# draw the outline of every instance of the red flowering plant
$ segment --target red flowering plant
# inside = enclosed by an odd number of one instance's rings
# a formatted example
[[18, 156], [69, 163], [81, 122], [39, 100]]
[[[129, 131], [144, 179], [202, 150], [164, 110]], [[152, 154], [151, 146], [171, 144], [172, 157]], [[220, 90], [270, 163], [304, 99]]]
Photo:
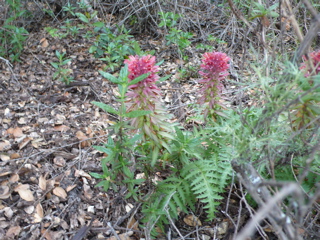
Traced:
[[136, 129], [141, 129], [145, 139], [150, 138], [155, 143], [155, 147], [159, 150], [159, 148], [164, 147], [168, 149], [167, 142], [171, 137], [170, 133], [175, 128], [166, 121], [171, 116], [166, 113], [164, 109], [161, 105], [161, 90], [156, 85], [156, 81], [160, 79], [158, 73], [159, 68], [156, 64], [156, 60], [154, 56], [148, 55], [143, 57], [135, 56], [129, 56], [129, 58], [123, 62], [128, 65], [129, 77], [129, 82], [143, 74], [149, 73], [149, 75], [143, 80], [135, 84], [130, 85], [126, 94], [127, 98], [126, 105], [127, 103], [127, 111], [147, 110], [152, 112], [150, 114], [132, 118], [131, 125]]
[[198, 102], [200, 104], [208, 104], [205, 111], [204, 115], [205, 119], [208, 115], [213, 117], [213, 113], [214, 114], [218, 106], [222, 106], [219, 102], [223, 88], [222, 82], [229, 74], [227, 71], [229, 67], [228, 61], [231, 59], [224, 53], [218, 52], [208, 52], [204, 53], [200, 71], [199, 73], [203, 78], [198, 82], [203, 85], [200, 90], [201, 96]]
[[[320, 50], [312, 52], [311, 52], [308, 57], [304, 56], [303, 57], [304, 62], [301, 64], [300, 69], [304, 71], [305, 71], [305, 77], [308, 77], [312, 75], [317, 75], [320, 71]], [[308, 60], [309, 58], [309, 62]]]
[[[134, 56], [130, 56], [128, 60], [125, 60], [126, 65], [121, 69], [117, 77], [107, 72], [99, 71], [101, 75], [113, 83], [118, 85], [118, 94], [115, 100], [120, 103], [117, 108], [111, 105], [100, 102], [91, 102], [95, 105], [107, 112], [118, 117], [118, 121], [114, 122], [109, 127], [114, 134], [110, 135], [107, 142], [102, 146], [94, 146], [98, 150], [105, 153], [107, 157], [103, 158], [101, 162], [103, 174], [97, 173], [91, 173], [91, 175], [101, 180], [96, 186], [103, 186], [106, 191], [111, 187], [114, 189], [118, 187], [114, 184], [119, 181], [128, 187], [128, 192], [127, 197], [133, 196], [138, 201], [137, 197], [138, 195], [136, 186], [142, 183], [144, 179], [135, 179], [134, 171], [138, 165], [144, 167], [143, 162], [136, 163], [134, 156], [137, 152], [139, 156], [148, 156], [143, 159], [151, 160], [151, 167], [157, 162], [159, 153], [166, 148], [170, 152], [167, 142], [172, 139], [173, 125], [166, 122], [170, 115], [166, 114], [161, 105], [160, 89], [156, 85], [156, 81], [160, 80], [157, 73], [159, 68], [155, 63], [155, 57], [149, 55], [144, 57]], [[148, 162], [147, 166], [150, 165], [150, 160]]]
[[[294, 105], [291, 109], [291, 125], [294, 130], [301, 129], [304, 127], [310, 128], [319, 122], [312, 123], [320, 114], [320, 96], [319, 87], [314, 86], [319, 82], [319, 77], [314, 77], [320, 73], [320, 50], [309, 53], [308, 57], [304, 56], [303, 61], [300, 66], [305, 78], [300, 78], [298, 84], [300, 88], [299, 90], [299, 94], [307, 91], [310, 93], [304, 94], [300, 97], [298, 103]], [[316, 88], [313, 91], [312, 88]]]

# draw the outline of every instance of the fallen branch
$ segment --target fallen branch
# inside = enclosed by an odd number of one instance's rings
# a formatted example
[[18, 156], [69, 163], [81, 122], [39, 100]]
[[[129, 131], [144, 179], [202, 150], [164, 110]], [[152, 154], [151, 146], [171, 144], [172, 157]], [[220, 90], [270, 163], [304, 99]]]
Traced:
[[[233, 168], [237, 173], [238, 178], [246, 188], [252, 197], [258, 204], [260, 208], [258, 212], [254, 216], [235, 239], [240, 240], [244, 240], [254, 233], [257, 224], [266, 218], [269, 220], [279, 238], [283, 240], [302, 240], [303, 238], [299, 235], [297, 226], [291, 216], [290, 216], [284, 212], [279, 204], [281, 202], [289, 195], [293, 195], [298, 204], [300, 209], [304, 209], [304, 211], [301, 210], [299, 215], [300, 219], [308, 211], [304, 207], [304, 195], [300, 187], [297, 183], [279, 183], [267, 181], [263, 179], [253, 167], [251, 164], [241, 165], [234, 159], [232, 163]], [[284, 187], [276, 194], [272, 195], [266, 185], [280, 186]]]

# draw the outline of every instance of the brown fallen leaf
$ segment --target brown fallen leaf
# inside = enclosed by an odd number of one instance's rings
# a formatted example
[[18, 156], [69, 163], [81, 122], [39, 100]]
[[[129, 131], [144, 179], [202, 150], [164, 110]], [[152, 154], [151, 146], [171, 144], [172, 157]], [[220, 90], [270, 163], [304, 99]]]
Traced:
[[39, 202], [36, 207], [36, 211], [33, 216], [34, 218], [33, 222], [36, 223], [37, 223], [41, 222], [44, 216], [42, 205]]
[[47, 145], [47, 144], [43, 138], [37, 138], [39, 139], [32, 140], [31, 143], [33, 147], [38, 149], [39, 148], [42, 146]]
[[54, 240], [51, 238], [50, 231], [50, 230], [45, 229], [41, 229], [41, 235], [47, 239], [45, 240]]
[[133, 231], [128, 231], [128, 232], [121, 234], [118, 235], [118, 239], [116, 236], [112, 236], [112, 237], [105, 239], [108, 240], [119, 240], [117, 239], [124, 240], [130, 240], [130, 236], [134, 235], [133, 234]]
[[74, 236], [72, 239], [73, 240], [81, 240], [85, 237], [87, 233], [90, 229], [94, 220], [94, 217], [93, 217], [90, 222], [88, 226], [84, 226], [80, 229], [78, 231]]
[[32, 191], [28, 189], [22, 189], [24, 190], [19, 190], [18, 193], [22, 199], [26, 200], [27, 201], [34, 201], [34, 197]]
[[61, 156], [56, 156], [53, 160], [54, 164], [59, 167], [63, 167], [67, 164], [66, 163], [65, 159]]
[[29, 213], [29, 215], [33, 213], [35, 208], [32, 204], [31, 206], [28, 206], [23, 209], [28, 215]]
[[21, 157], [22, 156], [18, 153], [13, 153], [10, 155], [10, 159], [17, 159]]
[[11, 172], [13, 171], [8, 171], [0, 173], [0, 177], [7, 176], [13, 173]]
[[186, 215], [188, 216], [184, 217], [183, 221], [188, 225], [194, 227], [198, 226], [202, 226], [202, 224], [200, 220], [198, 219], [199, 218], [193, 215]]
[[217, 234], [219, 235], [223, 235], [228, 231], [229, 227], [229, 223], [226, 221], [219, 223], [216, 228], [217, 230]]
[[11, 220], [14, 213], [12, 209], [13, 208], [8, 207], [4, 207], [3, 210], [4, 216], [6, 216], [8, 220]]
[[2, 186], [0, 186], [0, 199], [6, 199], [10, 197], [11, 195], [10, 188], [8, 186], [4, 185]]
[[138, 225], [139, 227], [139, 224], [134, 217], [131, 217], [128, 222], [127, 224], [127, 228], [130, 229], [137, 230], [137, 231], [139, 230]]
[[77, 184], [75, 184], [67, 186], [66, 191], [69, 192], [75, 188], [76, 186], [77, 188]]
[[25, 137], [19, 144], [19, 148], [20, 150], [24, 148], [32, 139], [33, 138]]
[[5, 151], [10, 149], [11, 147], [11, 145], [9, 141], [5, 140], [1, 142], [0, 143], [0, 151]]
[[75, 174], [74, 172], [75, 177], [84, 177], [90, 180], [92, 180], [92, 179], [91, 175], [90, 175], [84, 171], [82, 170], [75, 170]]
[[7, 129], [6, 134], [13, 135], [14, 138], [18, 138], [24, 135], [22, 129], [18, 127], [14, 128], [11, 128]]
[[41, 204], [39, 202], [36, 207], [36, 212], [39, 216], [43, 218], [44, 217], [43, 208]]
[[62, 231], [52, 231], [47, 229], [43, 229], [42, 228], [41, 233], [46, 239], [47, 240], [52, 240], [63, 239], [63, 235], [65, 232], [61, 230]]
[[29, 188], [31, 187], [27, 184], [21, 184], [17, 186], [14, 190], [14, 191], [18, 192], [19, 196], [26, 201], [34, 201], [34, 197], [32, 192]]
[[82, 147], [86, 147], [91, 146], [91, 140], [88, 140], [88, 137], [81, 131], [77, 131], [76, 135], [77, 139], [81, 141], [80, 146]]
[[61, 187], [55, 187], [53, 190], [53, 194], [63, 199], [66, 199], [67, 198], [67, 194], [65, 190]]
[[18, 236], [21, 230], [21, 227], [19, 226], [13, 226], [9, 228], [6, 234], [6, 237], [10, 239], [14, 239], [16, 235], [17, 236]]
[[27, 123], [27, 119], [24, 117], [20, 117], [22, 118], [19, 118], [17, 122], [22, 125]]
[[84, 183], [83, 187], [84, 191], [84, 195], [87, 199], [91, 199], [93, 196], [93, 191], [89, 185]]
[[48, 40], [46, 38], [42, 38], [40, 41], [41, 47], [43, 48], [47, 48], [49, 45]]
[[5, 162], [9, 161], [10, 160], [10, 156], [6, 153], [2, 153], [1, 155], [0, 153], [0, 159]]
[[45, 176], [43, 176], [41, 175], [39, 179], [39, 184], [38, 184], [41, 190], [45, 191], [46, 190], [47, 182]]
[[71, 128], [70, 127], [65, 125], [57, 125], [59, 126], [54, 126], [54, 131], [66, 132], [67, 131]]
[[18, 174], [14, 174], [10, 177], [9, 182], [11, 183], [15, 183], [19, 181], [20, 179], [19, 175]]

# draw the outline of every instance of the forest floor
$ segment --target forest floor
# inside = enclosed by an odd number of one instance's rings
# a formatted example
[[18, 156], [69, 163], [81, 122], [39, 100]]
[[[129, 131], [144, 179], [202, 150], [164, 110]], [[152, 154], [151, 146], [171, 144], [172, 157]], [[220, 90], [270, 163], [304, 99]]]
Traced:
[[[104, 155], [92, 147], [95, 145], [103, 145], [109, 134], [108, 129], [117, 119], [94, 106], [91, 102], [96, 101], [115, 105], [115, 86], [101, 76], [98, 71], [105, 70], [105, 62], [96, 58], [87, 51], [94, 41], [80, 36], [88, 30], [82, 29], [77, 37], [53, 38], [44, 27], [59, 27], [61, 23], [48, 19], [31, 32], [18, 62], [11, 67], [3, 60], [0, 65], [0, 132], [1, 136], [0, 143], [0, 239], [123, 239], [143, 239], [143, 230], [139, 225], [140, 213], [139, 204], [130, 199], [125, 199], [123, 192], [105, 192], [95, 186], [98, 181], [90, 176], [89, 172], [101, 172], [100, 161]], [[187, 116], [193, 115], [193, 109], [188, 106], [197, 101], [198, 77], [197, 73], [181, 77], [181, 72], [177, 71], [181, 65], [189, 64], [198, 67], [201, 62], [201, 53], [193, 49], [187, 62], [179, 59], [165, 43], [164, 38], [146, 34], [133, 36], [140, 42], [143, 51], [154, 50], [158, 61], [164, 60], [160, 73], [161, 77], [172, 74], [168, 80], [160, 85], [163, 92], [163, 104], [176, 116], [173, 120], [186, 126], [193, 123], [186, 122]], [[231, 239], [234, 231], [233, 219], [241, 218], [239, 227], [245, 223], [249, 216], [238, 216], [239, 201], [235, 189], [227, 191], [214, 221], [206, 222], [201, 203], [192, 215], [182, 215], [175, 224], [185, 239]], [[219, 45], [217, 49], [231, 54], [232, 63], [229, 83], [225, 83], [226, 105], [230, 107], [241, 102], [248, 105], [253, 104], [250, 100], [248, 93], [240, 96], [235, 94], [237, 87], [235, 83], [238, 79], [237, 71], [241, 71], [245, 75], [245, 65], [241, 63], [241, 49], [234, 51], [235, 47], [226, 42]], [[55, 70], [50, 63], [57, 62], [55, 51], [66, 52], [67, 57], [72, 60], [69, 66], [74, 80], [69, 86], [58, 80], [52, 80]], [[216, 20], [218, 28], [226, 28], [228, 23], [222, 24]], [[166, 233], [161, 233], [158, 239], [165, 239]], [[172, 239], [178, 239], [176, 228]], [[197, 217], [197, 224], [192, 221], [193, 215]], [[270, 229], [270, 240], [274, 235]], [[159, 173], [159, 179], [166, 173]]]

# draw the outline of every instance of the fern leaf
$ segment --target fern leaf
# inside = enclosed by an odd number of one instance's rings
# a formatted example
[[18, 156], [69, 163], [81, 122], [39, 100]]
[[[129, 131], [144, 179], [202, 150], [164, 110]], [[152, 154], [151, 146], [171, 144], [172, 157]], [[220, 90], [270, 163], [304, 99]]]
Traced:
[[176, 219], [181, 211], [187, 212], [187, 206], [194, 210], [195, 197], [190, 189], [190, 185], [185, 179], [176, 177], [172, 177], [160, 182], [158, 182], [156, 194], [154, 194], [148, 202], [143, 205], [143, 209], [142, 211], [145, 215], [143, 221], [146, 225], [151, 226], [155, 224], [161, 228], [168, 223], [167, 217], [166, 216], [167, 212], [169, 213], [171, 218]]
[[230, 166], [228, 170], [227, 164], [231, 165], [228, 162], [225, 163], [215, 164], [216, 163], [214, 159], [208, 160], [200, 160], [191, 163], [184, 168], [182, 172], [183, 177], [190, 182], [191, 188], [193, 192], [201, 202], [205, 204], [204, 208], [207, 209], [208, 219], [210, 220], [215, 217], [216, 207], [220, 204], [219, 200], [223, 199], [220, 195], [224, 191], [223, 189], [227, 183], [228, 177], [232, 172], [231, 166]]
[[[192, 209], [195, 201], [195, 198], [192, 191], [191, 192], [191, 187], [188, 182], [184, 179], [182, 178], [172, 177], [163, 181], [158, 184], [158, 188], [159, 192], [169, 195], [173, 192], [172, 198], [169, 204], [171, 204], [170, 207], [169, 212], [175, 212], [175, 210], [179, 208], [182, 211], [187, 212], [187, 208], [189, 205]], [[176, 218], [177, 217], [174, 213], [172, 217]]]

